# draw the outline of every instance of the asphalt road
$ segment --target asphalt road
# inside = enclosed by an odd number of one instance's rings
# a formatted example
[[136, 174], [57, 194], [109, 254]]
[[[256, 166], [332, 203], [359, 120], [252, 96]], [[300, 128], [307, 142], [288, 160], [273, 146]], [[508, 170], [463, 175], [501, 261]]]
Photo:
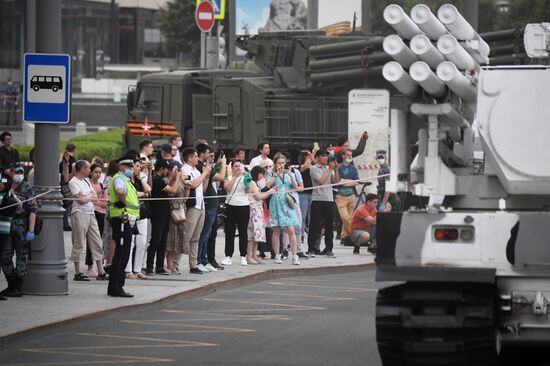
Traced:
[[374, 282], [374, 270], [349, 273], [276, 278], [254, 284], [224, 290], [193, 298], [183, 297], [144, 308], [119, 311], [111, 315], [96, 317], [36, 335], [34, 339], [22, 342], [1, 352], [0, 365], [108, 365], [112, 364], [163, 365], [340, 365], [381, 365], [375, 343], [374, 308], [377, 289], [384, 285]]
[[[191, 365], [195, 366], [230, 365], [358, 365], [381, 366], [375, 339], [375, 301], [377, 290], [388, 285], [374, 282], [374, 268], [365, 271], [320, 275], [299, 275], [292, 277], [279, 277], [249, 285], [244, 285], [194, 297], [182, 296], [156, 304], [119, 310], [111, 314], [88, 318], [33, 334], [0, 352], [0, 366], [68, 365]], [[533, 349], [504, 350], [500, 365], [522, 365], [537, 366], [548, 365], [547, 348]]]

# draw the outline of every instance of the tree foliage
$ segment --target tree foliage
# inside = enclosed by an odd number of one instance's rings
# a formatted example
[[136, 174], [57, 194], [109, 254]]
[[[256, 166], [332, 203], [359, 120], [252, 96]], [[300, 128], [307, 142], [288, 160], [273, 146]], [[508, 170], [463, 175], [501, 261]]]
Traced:
[[159, 15], [159, 20], [161, 31], [166, 40], [168, 47], [178, 53], [191, 53], [195, 55], [200, 54], [200, 31], [197, 26], [195, 20], [196, 1], [192, 0], [172, 0], [164, 5], [166, 6], [160, 8]]

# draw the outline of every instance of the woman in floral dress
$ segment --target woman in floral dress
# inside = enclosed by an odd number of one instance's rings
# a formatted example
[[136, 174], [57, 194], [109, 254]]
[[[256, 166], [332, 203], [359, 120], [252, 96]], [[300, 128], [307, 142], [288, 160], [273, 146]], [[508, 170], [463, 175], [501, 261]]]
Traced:
[[298, 185], [294, 177], [285, 167], [287, 160], [283, 154], [277, 154], [274, 160], [275, 167], [274, 174], [274, 179], [273, 186], [278, 186], [278, 192], [271, 197], [269, 205], [270, 218], [268, 226], [272, 229], [273, 233], [272, 240], [273, 250], [275, 254], [275, 264], [281, 264], [280, 245], [280, 235], [281, 229], [285, 230], [288, 234], [293, 258], [292, 262], [295, 266], [300, 264], [297, 254], [297, 249], [295, 231], [294, 227], [301, 225], [295, 208], [289, 206], [286, 193], [290, 190], [297, 189]]
[[244, 181], [246, 189], [246, 193], [250, 194], [248, 197], [250, 205], [250, 213], [248, 227], [248, 233], [247, 260], [248, 264], [263, 264], [262, 260], [258, 257], [258, 242], [266, 242], [266, 221], [263, 208], [265, 200], [269, 198], [272, 194], [277, 192], [278, 188], [277, 186], [273, 186], [269, 191], [262, 193], [258, 187], [257, 182], [264, 178], [264, 168], [257, 166], [252, 169], [249, 175], [245, 176]]

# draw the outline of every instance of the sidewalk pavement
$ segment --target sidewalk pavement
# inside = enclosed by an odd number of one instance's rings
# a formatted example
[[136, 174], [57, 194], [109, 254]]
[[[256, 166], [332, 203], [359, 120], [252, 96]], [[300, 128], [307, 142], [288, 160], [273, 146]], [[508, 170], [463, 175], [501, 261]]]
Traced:
[[[21, 298], [12, 298], [0, 302], [0, 350], [6, 341], [24, 335], [27, 331], [105, 312], [126, 307], [153, 303], [184, 293], [202, 293], [212, 291], [223, 286], [231, 285], [235, 286], [252, 281], [263, 279], [273, 274], [299, 274], [305, 271], [320, 271], [324, 274], [326, 269], [361, 268], [374, 262], [374, 257], [362, 247], [360, 255], [352, 255], [353, 247], [343, 247], [336, 239], [333, 252], [337, 258], [330, 258], [319, 256], [302, 261], [300, 266], [292, 266], [291, 259], [283, 260], [283, 264], [279, 265], [267, 258], [264, 265], [255, 265], [241, 266], [238, 247], [238, 237], [235, 241], [235, 252], [232, 266], [225, 266], [225, 270], [199, 275], [189, 273], [187, 255], [183, 256], [180, 263], [181, 275], [172, 275], [168, 276], [156, 275], [146, 280], [126, 280], [125, 290], [135, 295], [132, 299], [107, 297], [107, 281], [99, 281], [93, 278], [88, 282], [73, 281], [74, 271], [73, 263], [67, 259], [69, 285], [69, 294], [65, 296], [35, 296], [25, 295]], [[224, 258], [224, 237], [221, 229], [217, 239], [216, 252], [219, 263]], [[70, 232], [65, 232], [65, 252], [66, 258], [70, 257], [71, 245]], [[7, 287], [5, 279], [1, 274], [0, 289]], [[81, 266], [85, 269], [84, 256], [82, 256]]]

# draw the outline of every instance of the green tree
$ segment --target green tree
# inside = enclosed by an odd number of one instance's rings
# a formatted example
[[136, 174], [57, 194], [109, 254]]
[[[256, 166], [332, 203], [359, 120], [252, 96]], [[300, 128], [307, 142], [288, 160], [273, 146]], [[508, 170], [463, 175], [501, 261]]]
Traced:
[[160, 8], [159, 15], [159, 20], [161, 31], [166, 40], [168, 47], [175, 51], [180, 59], [184, 53], [191, 54], [193, 59], [197, 60], [200, 54], [200, 31], [197, 26], [194, 18], [195, 16], [196, 2], [193, 0], [172, 0], [164, 5], [166, 6]]
[[550, 0], [511, 0], [508, 11], [499, 14], [497, 29], [524, 28], [527, 23], [531, 23], [550, 22]]

